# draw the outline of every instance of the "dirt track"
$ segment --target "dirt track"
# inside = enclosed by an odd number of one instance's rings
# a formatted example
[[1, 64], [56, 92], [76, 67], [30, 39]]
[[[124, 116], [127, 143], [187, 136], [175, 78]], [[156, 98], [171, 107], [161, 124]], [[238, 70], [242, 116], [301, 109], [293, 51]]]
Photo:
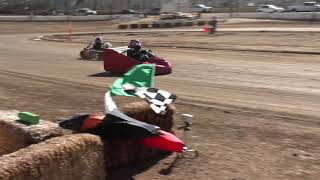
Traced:
[[[179, 113], [190, 113], [195, 115], [195, 120], [193, 137], [194, 145], [200, 152], [199, 158], [192, 160], [179, 160], [171, 167], [174, 155], [155, 163], [151, 162], [144, 166], [138, 165], [114, 172], [111, 177], [115, 179], [201, 179], [316, 179], [320, 176], [320, 130], [319, 126], [320, 74], [320, 56], [289, 53], [281, 53], [229, 50], [206, 50], [183, 48], [156, 47], [155, 40], [165, 43], [188, 45], [193, 41], [195, 46], [208, 46], [212, 47], [230, 45], [234, 48], [257, 48], [255, 44], [264, 50], [267, 46], [272, 50], [278, 50], [282, 48], [319, 51], [316, 33], [300, 33], [293, 35], [282, 36], [270, 33], [254, 33], [220, 34], [214, 38], [201, 34], [169, 34], [148, 35], [128, 34], [120, 37], [116, 35], [105, 36], [114, 44], [120, 44], [138, 36], [157, 53], [169, 59], [174, 67], [174, 74], [156, 77], [157, 86], [177, 94], [179, 98], [176, 103]], [[65, 31], [65, 24], [57, 23], [40, 24], [26, 23], [19, 24], [9, 23], [0, 23], [0, 79], [0, 109], [9, 109], [28, 110], [36, 112], [46, 119], [53, 120], [58, 117], [71, 115], [78, 112], [101, 112], [103, 108], [103, 94], [109, 85], [117, 78], [103, 71], [102, 62], [78, 60], [78, 51], [86, 45], [82, 43], [90, 38], [86, 37], [75, 38], [79, 43], [67, 43], [36, 41], [30, 41], [34, 36], [48, 33]], [[77, 22], [74, 31], [92, 31], [105, 26], [104, 22], [97, 22], [94, 28]], [[287, 26], [296, 27], [290, 21]], [[224, 25], [232, 28], [232, 23]], [[121, 99], [120, 103], [128, 102]], [[239, 27], [238, 22], [234, 27]], [[271, 23], [261, 24], [266, 26]]]

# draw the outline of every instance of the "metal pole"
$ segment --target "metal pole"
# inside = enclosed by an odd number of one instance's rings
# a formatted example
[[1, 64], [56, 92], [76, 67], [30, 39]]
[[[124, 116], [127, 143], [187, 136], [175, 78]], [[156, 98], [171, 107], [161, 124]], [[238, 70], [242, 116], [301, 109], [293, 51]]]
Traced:
[[111, 7], [110, 5], [111, 9], [111, 21], [113, 18], [113, 0], [111, 0]]
[[181, 114], [182, 121], [184, 122], [184, 126], [182, 126], [184, 135], [183, 134], [183, 138], [185, 145], [184, 152], [181, 154], [179, 154], [180, 157], [191, 158], [191, 159], [194, 158], [198, 157], [198, 151], [190, 148], [191, 146], [192, 131], [191, 127], [192, 123], [193, 115], [187, 114]]
[[317, 12], [316, 14], [316, 9], [315, 6], [312, 10], [312, 16], [311, 21], [313, 24], [316, 20]]

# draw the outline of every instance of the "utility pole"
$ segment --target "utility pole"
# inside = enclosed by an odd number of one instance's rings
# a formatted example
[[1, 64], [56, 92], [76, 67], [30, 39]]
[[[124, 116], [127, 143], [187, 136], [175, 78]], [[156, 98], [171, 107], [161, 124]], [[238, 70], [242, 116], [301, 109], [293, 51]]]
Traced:
[[131, 5], [130, 7], [131, 4], [131, 1], [129, 0], [127, 2], [127, 8], [130, 9], [131, 9]]
[[230, 14], [229, 18], [232, 18], [233, 14], [233, 4], [232, 0], [229, 0], [228, 4], [229, 8], [229, 14]]
[[68, 9], [69, 11], [69, 0], [65, 0], [64, 3], [64, 7], [65, 5], [64, 9], [65, 11], [65, 15], [68, 15], [69, 14]]
[[94, 0], [94, 5], [93, 9], [96, 10], [97, 10], [97, 0]]
[[143, 9], [146, 10], [150, 9], [149, 8], [149, 4], [148, 6], [149, 2], [148, 4], [149, 0], [144, 0], [144, 5]]

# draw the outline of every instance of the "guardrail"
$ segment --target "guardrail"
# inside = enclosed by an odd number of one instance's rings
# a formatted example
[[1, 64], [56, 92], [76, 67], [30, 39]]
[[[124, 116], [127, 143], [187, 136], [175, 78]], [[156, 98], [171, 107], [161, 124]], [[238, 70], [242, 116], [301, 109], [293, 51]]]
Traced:
[[[320, 20], [320, 12], [294, 12], [272, 13], [255, 13], [257, 12], [249, 13], [239, 13], [236, 12], [232, 13], [204, 13], [200, 15], [204, 19], [210, 19], [214, 16], [220, 19], [235, 18], [263, 19], [291, 20], [311, 20], [316, 21]], [[14, 21], [18, 22], [27, 21], [34, 21], [38, 22], [51, 21], [69, 21], [67, 20], [76, 21], [100, 21], [116, 19], [137, 19], [142, 17], [144, 15], [136, 14], [117, 14], [115, 15], [103, 15], [81, 16], [41, 16], [37, 15], [21, 16], [0, 16], [0, 21]], [[171, 20], [166, 23], [172, 23], [177, 25], [181, 24], [186, 24], [188, 20]], [[169, 26], [164, 24], [165, 20], [163, 21], [157, 21], [152, 24], [162, 24], [159, 26]], [[147, 25], [144, 25], [144, 28], [147, 28]], [[172, 25], [173, 28], [177, 26]]]
[[132, 28], [130, 29], [143, 28], [168, 28], [184, 26], [192, 26], [199, 25], [197, 26], [211, 25], [210, 19], [211, 20], [213, 16], [219, 19], [237, 18], [260, 19], [264, 19], [287, 20], [292, 20], [315, 21], [320, 21], [320, 12], [284, 12], [282, 13], [203, 13], [201, 16], [202, 19], [194, 20], [181, 19], [169, 20], [162, 20], [154, 21], [149, 23], [137, 24], [138, 23], [130, 24], [122, 24], [118, 25], [118, 29], [125, 29]]
[[178, 19], [176, 20], [161, 20], [155, 21], [148, 23], [140, 23], [122, 24], [118, 25], [118, 29], [126, 29], [147, 28], [169, 28], [187, 26], [199, 26], [212, 25], [211, 22], [212, 24], [211, 20], [200, 19], [196, 20]]
[[259, 19], [267, 19], [286, 20], [320, 20], [320, 12], [292, 12], [272, 13], [259, 13], [255, 12], [253, 13], [205, 13], [201, 14], [201, 17], [204, 18], [211, 18], [214, 16], [218, 18], [226, 19], [227, 18], [240, 18]]
[[141, 15], [137, 14], [118, 14], [116, 15], [102, 15], [82, 16], [40, 16], [36, 15], [24, 16], [0, 16], [0, 21], [14, 21], [16, 22], [31, 21], [39, 22], [56, 21], [100, 21], [116, 19], [137, 19], [141, 17]]

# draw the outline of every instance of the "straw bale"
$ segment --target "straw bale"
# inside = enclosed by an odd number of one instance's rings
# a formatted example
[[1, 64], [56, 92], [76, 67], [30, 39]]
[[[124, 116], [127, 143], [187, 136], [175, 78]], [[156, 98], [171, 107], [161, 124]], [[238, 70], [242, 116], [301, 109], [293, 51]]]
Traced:
[[70, 132], [61, 128], [56, 124], [48, 121], [40, 120], [40, 123], [36, 125], [30, 125], [24, 124], [18, 121], [19, 120], [18, 115], [19, 111], [0, 111], [0, 156], [4, 154], [10, 153], [27, 146], [32, 144], [41, 142], [52, 137], [60, 136], [66, 134], [70, 134]]
[[[130, 138], [132, 139], [122, 139], [114, 140], [110, 141], [104, 140], [104, 145], [106, 165], [107, 168], [112, 168], [133, 163], [158, 155], [162, 152], [155, 149], [145, 148], [141, 143], [141, 139]], [[141, 101], [143, 102], [136, 102], [130, 103], [118, 108], [127, 115], [138, 120], [151, 124], [157, 125], [162, 129], [166, 131], [172, 131], [173, 124], [174, 118], [173, 120], [173, 116], [175, 109], [173, 105], [169, 106], [166, 114], [162, 115], [157, 114], [149, 107], [148, 103]]]
[[127, 104], [121, 107], [118, 108], [127, 115], [140, 121], [147, 122], [145, 123], [153, 124], [158, 126], [162, 129], [166, 131], [171, 131], [174, 124], [174, 121], [173, 116], [175, 111], [175, 107], [173, 105], [169, 105], [167, 109], [166, 114], [163, 115], [157, 114], [151, 109], [147, 102], [141, 101], [139, 102], [135, 102]]
[[138, 162], [145, 159], [158, 155], [161, 151], [155, 149], [145, 148], [141, 143], [141, 139], [120, 139], [116, 140], [104, 140], [105, 162], [106, 167], [109, 168], [113, 168]]
[[32, 180], [36, 179], [41, 180], [72, 180], [76, 179], [78, 180], [105, 179], [106, 176], [105, 171], [104, 161], [103, 144], [98, 136], [87, 134], [78, 134], [74, 135], [69, 135], [53, 138], [37, 144], [35, 144], [19, 150], [13, 153], [4, 155], [0, 157], [0, 179], [3, 180], [9, 179], [22, 180]]

